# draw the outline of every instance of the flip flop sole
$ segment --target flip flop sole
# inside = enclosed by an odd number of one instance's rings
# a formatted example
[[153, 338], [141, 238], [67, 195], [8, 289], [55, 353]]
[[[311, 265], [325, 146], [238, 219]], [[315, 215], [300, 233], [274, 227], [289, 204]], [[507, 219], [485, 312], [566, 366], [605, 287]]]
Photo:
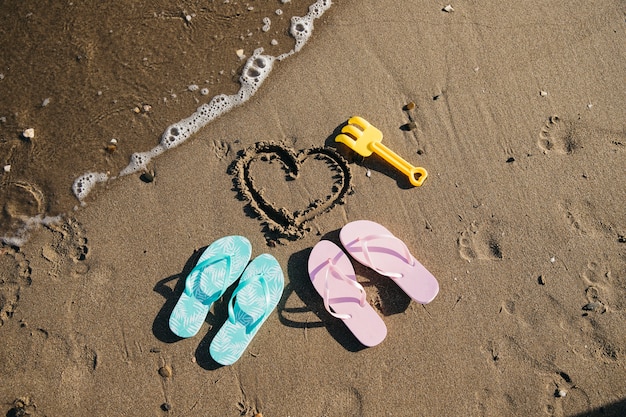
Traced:
[[233, 296], [236, 300], [231, 300], [232, 308], [229, 312], [229, 318], [220, 329], [211, 343], [209, 350], [212, 357], [215, 361], [223, 365], [230, 365], [236, 362], [242, 355], [262, 325], [267, 319], [282, 297], [284, 286], [284, 275], [279, 263], [274, 257], [268, 254], [262, 254], [255, 258], [244, 271]]
[[[412, 254], [408, 254], [412, 262], [407, 262], [406, 255], [406, 245], [386, 228], [378, 223], [366, 220], [359, 220], [347, 224], [340, 230], [340, 239], [347, 252], [358, 262], [379, 272], [384, 271], [401, 275], [399, 278], [392, 278], [401, 289], [410, 297], [417, 302], [423, 304], [429, 303], [435, 298], [439, 291], [439, 285], [437, 280]], [[363, 240], [369, 240], [367, 245], [369, 256], [364, 252]]]
[[362, 307], [360, 302], [361, 298], [360, 291], [353, 285], [338, 277], [329, 270], [329, 260], [334, 264], [334, 268], [340, 270], [347, 279], [357, 281], [353, 267], [347, 255], [335, 244], [326, 240], [322, 240], [314, 246], [309, 257], [308, 264], [309, 275], [314, 286], [318, 293], [324, 298], [328, 284], [329, 298], [328, 302], [334, 313], [341, 315], [348, 315], [350, 318], [341, 319], [348, 328], [363, 345], [370, 347], [378, 345], [386, 338], [387, 330], [384, 321], [367, 301]]
[[[170, 316], [169, 326], [173, 333], [180, 337], [187, 338], [197, 334], [205, 320], [212, 303], [222, 295], [225, 289], [234, 283], [241, 274], [250, 259], [251, 253], [251, 246], [249, 240], [242, 236], [226, 236], [215, 241], [207, 247], [200, 257], [195, 267], [186, 278], [185, 287]], [[209, 263], [203, 268], [197, 268], [212, 259], [221, 259], [213, 263]], [[230, 271], [227, 271], [227, 263], [224, 256], [230, 256]]]

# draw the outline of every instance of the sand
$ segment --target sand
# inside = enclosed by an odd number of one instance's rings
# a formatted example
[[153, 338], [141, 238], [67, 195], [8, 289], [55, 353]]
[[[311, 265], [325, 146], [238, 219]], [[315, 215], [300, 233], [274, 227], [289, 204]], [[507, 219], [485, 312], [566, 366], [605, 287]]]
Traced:
[[[443, 12], [444, 3], [348, 1], [336, 3], [317, 26], [313, 37], [300, 53], [278, 65], [252, 100], [212, 122], [184, 144], [158, 158], [154, 181], [147, 183], [134, 174], [108, 183], [60, 223], [37, 229], [25, 246], [2, 248], [0, 380], [0, 412], [15, 416], [25, 410], [36, 416], [76, 415], [301, 416], [619, 416], [626, 412], [626, 274], [625, 91], [623, 87], [625, 60], [622, 2], [534, 2], [505, 6], [495, 1], [453, 3], [454, 12]], [[219, 366], [208, 354], [210, 342], [226, 319], [230, 291], [213, 308], [198, 336], [180, 341], [168, 330], [167, 320], [202, 249], [215, 240], [235, 233], [249, 238], [254, 256], [268, 252], [279, 260], [287, 280], [283, 297], [239, 361], [231, 366]], [[341, 321], [327, 313], [307, 274], [307, 259], [312, 247], [323, 238], [337, 242], [342, 225], [363, 218], [381, 223], [406, 243], [415, 257], [439, 280], [440, 294], [428, 305], [415, 304], [391, 280], [355, 263], [358, 278], [388, 328], [387, 338], [376, 347], [363, 348]], [[352, 115], [361, 115], [384, 133], [384, 143], [408, 161], [429, 171], [424, 186], [415, 187], [378, 157], [358, 158], [333, 138]], [[261, 142], [275, 144], [284, 155], [295, 155], [298, 175], [286, 173], [278, 158], [250, 158], [248, 191], [263, 196], [265, 205], [247, 197], [234, 167]], [[263, 207], [284, 208], [283, 223], [312, 207], [297, 223], [298, 233], [281, 233]], [[346, 159], [349, 172], [331, 160], [297, 157], [325, 145]], [[351, 188], [333, 204], [344, 180]]]

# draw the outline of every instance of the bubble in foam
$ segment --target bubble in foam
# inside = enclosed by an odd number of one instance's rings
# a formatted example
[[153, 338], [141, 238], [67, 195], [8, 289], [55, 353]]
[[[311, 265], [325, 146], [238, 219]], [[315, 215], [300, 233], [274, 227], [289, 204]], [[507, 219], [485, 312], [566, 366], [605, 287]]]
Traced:
[[298, 53], [311, 36], [313, 29], [313, 21], [323, 15], [325, 11], [329, 9], [332, 4], [332, 0], [318, 0], [309, 7], [309, 11], [306, 15], [301, 17], [295, 16], [291, 18], [290, 34], [295, 38], [296, 42], [293, 50], [280, 55], [275, 59], [281, 61], [297, 52]]
[[120, 176], [124, 176], [133, 173], [141, 171], [146, 169], [147, 165], [151, 159], [157, 156], [162, 153], [165, 149], [161, 145], [157, 145], [156, 147], [151, 150], [146, 152], [136, 153], [132, 154], [131, 156], [129, 165], [120, 172]]
[[310, 6], [309, 11], [305, 16], [301, 17], [296, 16], [292, 17], [291, 22], [290, 33], [296, 40], [296, 44], [293, 50], [297, 53], [308, 40], [313, 30], [313, 21], [321, 16], [325, 11], [329, 9], [332, 4], [332, 0], [319, 0]]
[[84, 174], [75, 180], [72, 187], [74, 193], [78, 200], [82, 202], [84, 198], [88, 195], [92, 188], [98, 183], [107, 181], [109, 177], [106, 173], [101, 173], [89, 172]]
[[263, 48], [256, 49], [251, 58], [246, 63], [243, 69], [240, 78], [241, 87], [239, 93], [241, 102], [243, 102], [253, 95], [270, 73], [272, 69], [275, 57], [267, 55], [262, 55]]
[[271, 21], [268, 17], [264, 17], [263, 20], [264, 26], [262, 27], [262, 31], [265, 32], [269, 31], [271, 27]]

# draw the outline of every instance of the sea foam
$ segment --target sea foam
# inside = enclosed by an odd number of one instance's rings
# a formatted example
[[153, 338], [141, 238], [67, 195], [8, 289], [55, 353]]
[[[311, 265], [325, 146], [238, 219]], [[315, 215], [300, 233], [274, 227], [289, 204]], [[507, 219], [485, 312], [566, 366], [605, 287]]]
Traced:
[[[131, 156], [129, 164], [118, 174], [123, 176], [145, 170], [148, 164], [153, 158], [170, 149], [180, 145], [204, 126], [216, 118], [226, 113], [235, 107], [244, 103], [253, 96], [272, 70], [275, 61], [281, 61], [299, 51], [312, 35], [314, 20], [322, 16], [325, 11], [329, 9], [332, 4], [332, 0], [318, 0], [310, 6], [307, 14], [301, 17], [295, 16], [291, 18], [290, 33], [296, 40], [294, 49], [277, 57], [263, 54], [263, 48], [256, 49], [246, 62], [239, 79], [240, 89], [236, 94], [230, 95], [221, 94], [214, 97], [207, 103], [200, 106], [192, 115], [169, 126], [162, 135], [160, 143], [149, 151], [135, 153]], [[81, 203], [97, 183], [106, 181], [111, 178], [106, 174], [89, 172], [74, 180], [73, 192]]]

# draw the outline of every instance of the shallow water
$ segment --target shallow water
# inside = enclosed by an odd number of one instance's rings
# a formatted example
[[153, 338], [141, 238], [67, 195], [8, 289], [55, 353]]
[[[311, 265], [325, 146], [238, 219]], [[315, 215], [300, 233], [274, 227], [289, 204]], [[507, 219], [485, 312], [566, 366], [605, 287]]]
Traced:
[[[154, 149], [168, 126], [191, 115], [200, 106], [218, 94], [234, 95], [240, 89], [239, 78], [248, 57], [258, 48], [263, 48], [265, 55], [278, 56], [293, 50], [297, 42], [289, 33], [291, 17], [306, 15], [313, 1], [182, 1], [175, 4], [162, 0], [140, 2], [127, 0], [104, 2], [39, 2], [31, 4], [12, 0], [0, 4], [0, 205], [0, 234], [7, 241], [20, 234], [27, 218], [44, 218], [66, 213], [80, 203], [72, 189], [73, 182], [85, 172], [97, 172], [115, 176], [128, 165], [132, 153]], [[23, 132], [34, 129], [33, 138]]]

